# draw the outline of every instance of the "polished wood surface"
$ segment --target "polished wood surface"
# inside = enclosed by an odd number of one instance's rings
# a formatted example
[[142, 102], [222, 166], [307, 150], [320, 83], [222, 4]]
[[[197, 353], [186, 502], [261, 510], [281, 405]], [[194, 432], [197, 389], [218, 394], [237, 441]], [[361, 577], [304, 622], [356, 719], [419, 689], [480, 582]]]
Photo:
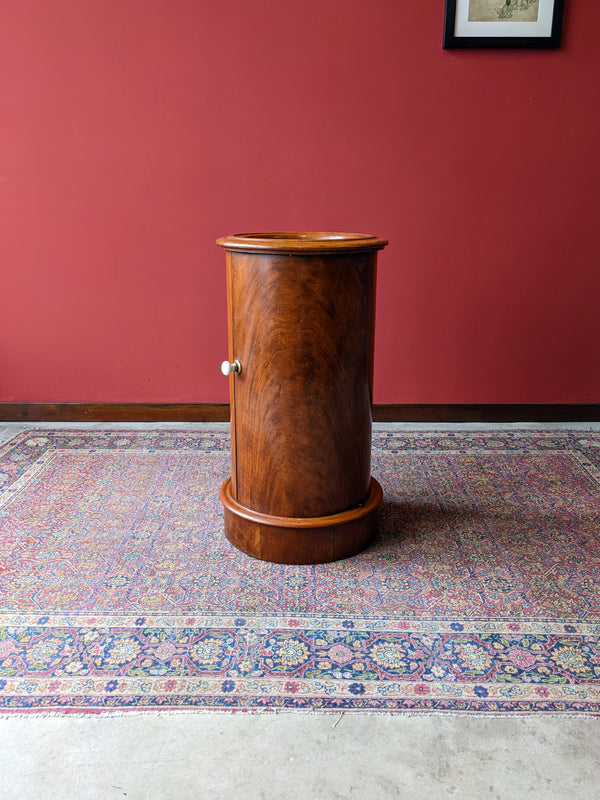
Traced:
[[268, 232], [266, 233], [243, 233], [218, 239], [216, 243], [223, 248], [232, 252], [290, 254], [296, 255], [314, 253], [320, 253], [328, 255], [355, 252], [373, 251], [381, 249], [387, 245], [387, 241], [370, 235], [357, 233], [319, 232]]
[[370, 476], [371, 372], [374, 314], [374, 253], [361, 253], [350, 256], [289, 256], [241, 254], [230, 257], [232, 321], [232, 355], [242, 363], [242, 374], [232, 376], [232, 417], [235, 433], [234, 486], [238, 502], [258, 511], [287, 517], [323, 515], [342, 511], [366, 498]]
[[372, 478], [368, 497], [363, 505], [345, 512], [317, 518], [289, 518], [257, 513], [239, 504], [231, 493], [231, 478], [222, 485], [220, 496], [224, 507], [227, 538], [241, 551], [254, 557], [279, 563], [307, 564], [324, 563], [352, 556], [365, 548], [373, 538], [377, 525], [377, 509], [382, 499], [382, 489], [376, 480]]
[[[218, 241], [226, 249], [229, 322], [229, 361], [239, 360], [242, 373], [230, 375], [232, 445], [232, 482], [222, 496], [226, 509], [226, 536], [242, 549], [257, 557], [289, 563], [315, 563], [328, 553], [326, 560], [345, 557], [363, 547], [373, 534], [373, 514], [361, 510], [371, 496], [370, 458], [376, 253], [386, 242], [358, 234], [244, 234]], [[298, 526], [288, 520], [326, 518], [343, 513], [352, 515], [340, 526], [326, 523]], [[239, 507], [263, 516], [261, 524], [240, 513]], [[278, 518], [277, 525], [264, 522], [265, 517]], [[331, 543], [316, 547], [319, 537]]]

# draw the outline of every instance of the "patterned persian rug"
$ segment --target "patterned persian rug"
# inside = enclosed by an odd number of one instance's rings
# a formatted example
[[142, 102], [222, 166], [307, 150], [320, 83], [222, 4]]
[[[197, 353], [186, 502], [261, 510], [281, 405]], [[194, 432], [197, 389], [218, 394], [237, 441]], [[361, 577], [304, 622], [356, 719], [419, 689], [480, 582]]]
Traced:
[[373, 472], [385, 490], [378, 538], [366, 552], [349, 560], [318, 566], [283, 566], [256, 561], [234, 550], [225, 539], [218, 490], [229, 471], [229, 434], [211, 429], [143, 431], [40, 430], [21, 433], [0, 449], [0, 712], [210, 709], [418, 712], [599, 714], [600, 702], [600, 433], [511, 431], [403, 432], [377, 427], [373, 443]]

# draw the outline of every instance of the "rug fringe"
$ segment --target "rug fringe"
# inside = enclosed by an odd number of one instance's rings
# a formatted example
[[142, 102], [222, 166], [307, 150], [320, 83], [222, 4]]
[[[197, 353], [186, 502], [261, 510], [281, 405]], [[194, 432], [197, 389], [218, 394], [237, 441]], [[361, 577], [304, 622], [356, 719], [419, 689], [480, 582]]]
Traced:
[[348, 710], [341, 713], [336, 709], [300, 709], [296, 708], [282, 709], [200, 709], [156, 709], [100, 710], [61, 710], [53, 711], [32, 709], [28, 712], [0, 713], [0, 723], [16, 719], [86, 719], [136, 717], [231, 716], [286, 716], [291, 715], [309, 717], [331, 717], [338, 713], [338, 718], [331, 727], [335, 729], [345, 716], [360, 717], [410, 719], [437, 717], [470, 718], [502, 720], [517, 720], [541, 722], [548, 719], [581, 719], [600, 718], [600, 713], [566, 711], [561, 713], [551, 712], [507, 712], [501, 713], [489, 712], [433, 711], [429, 710], [392, 712], [388, 711]]

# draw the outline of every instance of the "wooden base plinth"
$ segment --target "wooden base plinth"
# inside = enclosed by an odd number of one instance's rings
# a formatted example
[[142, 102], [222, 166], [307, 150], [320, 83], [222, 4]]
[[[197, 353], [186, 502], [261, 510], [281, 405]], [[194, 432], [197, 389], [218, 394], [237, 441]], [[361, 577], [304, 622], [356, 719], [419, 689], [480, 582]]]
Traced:
[[375, 479], [371, 478], [369, 496], [363, 505], [347, 511], [323, 517], [303, 518], [278, 517], [260, 513], [240, 505], [231, 495], [231, 479], [227, 478], [221, 489], [220, 497], [225, 513], [225, 533], [228, 540], [239, 550], [258, 559], [285, 564], [313, 564], [330, 562], [356, 555], [368, 545], [375, 534], [377, 521], [377, 509], [382, 499], [382, 488]]

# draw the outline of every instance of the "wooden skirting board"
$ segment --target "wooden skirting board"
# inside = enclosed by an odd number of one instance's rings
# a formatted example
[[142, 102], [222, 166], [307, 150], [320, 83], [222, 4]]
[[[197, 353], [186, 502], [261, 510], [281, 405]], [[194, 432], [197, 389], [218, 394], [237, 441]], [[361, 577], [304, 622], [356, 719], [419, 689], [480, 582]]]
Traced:
[[[229, 404], [202, 403], [15, 403], [5, 402], [0, 404], [0, 421], [9, 422], [229, 422]], [[600, 422], [600, 404], [375, 404], [373, 410], [374, 422], [406, 422], [425, 423], [448, 422], [458, 423], [479, 422]]]

